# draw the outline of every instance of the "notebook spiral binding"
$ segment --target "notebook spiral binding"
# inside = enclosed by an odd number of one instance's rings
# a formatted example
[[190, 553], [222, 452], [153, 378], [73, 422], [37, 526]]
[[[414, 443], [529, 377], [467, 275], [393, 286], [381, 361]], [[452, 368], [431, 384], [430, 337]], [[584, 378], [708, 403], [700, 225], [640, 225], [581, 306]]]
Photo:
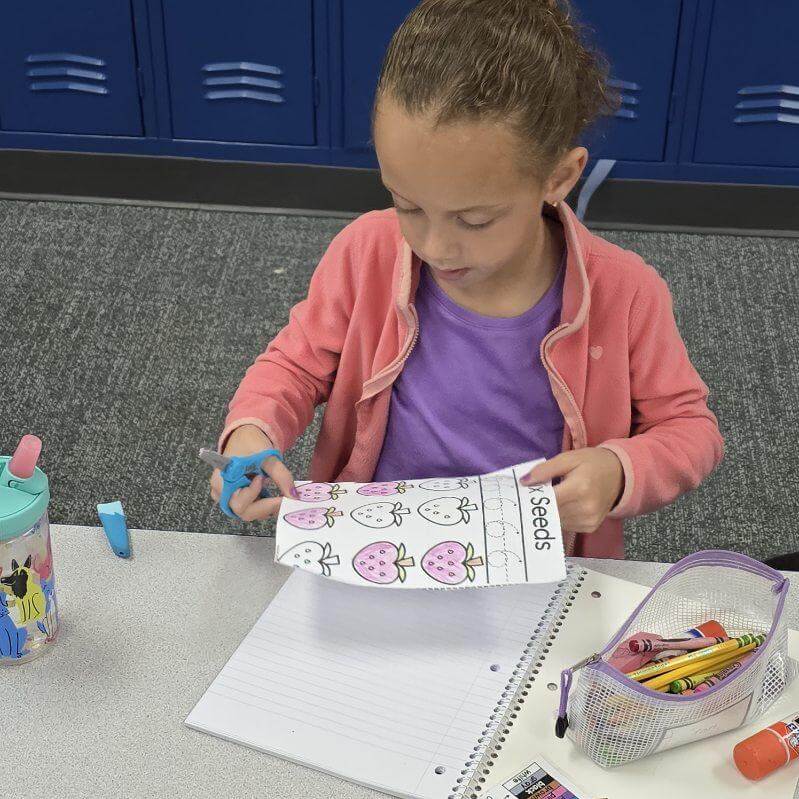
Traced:
[[544, 615], [534, 631], [500, 696], [500, 700], [488, 720], [447, 799], [478, 799], [491, 768], [498, 755], [531, 686], [575, 599], [588, 573], [579, 567], [567, 565], [567, 577], [556, 589]]

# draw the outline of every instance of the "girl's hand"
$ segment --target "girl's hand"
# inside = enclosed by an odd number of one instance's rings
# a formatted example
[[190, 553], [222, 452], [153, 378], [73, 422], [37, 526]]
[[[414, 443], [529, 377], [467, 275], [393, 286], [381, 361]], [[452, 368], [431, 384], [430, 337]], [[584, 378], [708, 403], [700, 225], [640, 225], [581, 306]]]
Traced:
[[[259, 498], [266, 478], [259, 475], [253, 479], [250, 485], [235, 491], [229, 502], [230, 507], [242, 521], [250, 521], [266, 519], [277, 514], [283, 497]], [[244, 425], [234, 430], [231, 434], [222, 454], [229, 456], [243, 456], [274, 447], [270, 439], [258, 428], [252, 425]], [[276, 485], [283, 496], [296, 496], [293, 476], [286, 466], [275, 457], [268, 457], [261, 466]], [[220, 470], [215, 469], [210, 479], [211, 494], [215, 502], [219, 502], [223, 483]]]
[[563, 479], [554, 488], [562, 529], [569, 532], [590, 533], [596, 530], [616, 503], [624, 487], [624, 474], [621, 462], [613, 452], [605, 448], [597, 447], [567, 451], [535, 467], [520, 481], [524, 486], [547, 482], [558, 476]]

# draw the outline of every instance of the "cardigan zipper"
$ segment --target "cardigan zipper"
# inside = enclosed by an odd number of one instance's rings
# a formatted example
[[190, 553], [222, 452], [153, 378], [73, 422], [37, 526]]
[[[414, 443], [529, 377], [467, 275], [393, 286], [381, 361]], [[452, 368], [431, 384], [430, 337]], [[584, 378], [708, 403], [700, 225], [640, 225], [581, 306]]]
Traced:
[[550, 359], [547, 350], [547, 346], [552, 338], [559, 332], [567, 328], [569, 324], [564, 324], [552, 330], [542, 342], [540, 348], [542, 361], [549, 374], [553, 377], [558, 386], [565, 395], [576, 413], [576, 417], [578, 421], [583, 445], [587, 446], [587, 436], [583, 419], [574, 397], [568, 386], [555, 368]]
[[[404, 364], [410, 356], [419, 338], [419, 323], [415, 308], [411, 305], [409, 309], [412, 319], [414, 330], [410, 340], [406, 345], [403, 353], [396, 359], [379, 373], [370, 379], [369, 383], [373, 385], [381, 380], [386, 375], [395, 370], [401, 370]], [[378, 392], [376, 391], [363, 392], [359, 401], [366, 400]]]

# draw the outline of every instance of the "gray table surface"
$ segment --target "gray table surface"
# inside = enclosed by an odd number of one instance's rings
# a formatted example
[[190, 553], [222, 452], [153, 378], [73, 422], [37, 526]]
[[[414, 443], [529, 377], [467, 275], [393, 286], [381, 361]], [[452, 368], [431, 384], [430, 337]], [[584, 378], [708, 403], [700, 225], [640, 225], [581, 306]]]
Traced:
[[[99, 527], [53, 526], [54, 569], [61, 616], [60, 636], [50, 652], [31, 662], [0, 669], [0, 795], [23, 799], [50, 795], [62, 799], [215, 797], [219, 799], [331, 797], [342, 799], [378, 799], [382, 794], [184, 727], [184, 719], [291, 572], [273, 564], [274, 540], [259, 537], [131, 530], [132, 558], [126, 561], [113, 556]], [[591, 569], [651, 586], [668, 566], [662, 563], [576, 559]], [[796, 580], [788, 609], [790, 627], [799, 627]]]

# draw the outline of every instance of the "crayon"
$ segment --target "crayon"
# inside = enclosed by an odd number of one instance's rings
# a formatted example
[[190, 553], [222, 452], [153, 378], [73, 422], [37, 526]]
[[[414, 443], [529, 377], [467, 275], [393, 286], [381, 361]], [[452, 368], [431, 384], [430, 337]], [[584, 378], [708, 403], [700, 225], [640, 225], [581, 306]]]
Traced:
[[758, 780], [784, 766], [799, 757], [799, 714], [795, 714], [790, 717], [771, 725], [737, 744], [733, 751], [733, 758], [736, 766], [741, 773], [750, 780]]
[[717, 684], [731, 674], [738, 670], [752, 653], [747, 653], [731, 663], [710, 677], [698, 684], [694, 689], [694, 693], [700, 693], [705, 691]]
[[668, 671], [709, 658], [713, 658], [726, 653], [741, 649], [751, 644], [758, 645], [766, 639], [764, 634], [757, 635], [747, 634], [704, 649], [697, 650], [663, 662], [642, 668], [627, 674], [630, 679], [641, 681], [660, 675]]
[[700, 649], [715, 645], [730, 640], [725, 636], [718, 636], [714, 637], [684, 638], [667, 639], [637, 638], [629, 639], [629, 650], [634, 653], [655, 652], [659, 653], [670, 649], [683, 651]]
[[732, 654], [722, 662], [715, 666], [709, 667], [700, 665], [697, 672], [675, 680], [668, 684], [668, 690], [672, 693], [682, 693], [687, 690], [694, 689], [700, 684], [718, 674], [724, 669], [736, 662], [740, 661], [741, 657], [738, 652]]
[[[731, 661], [729, 651], [718, 654], [713, 657], [705, 658], [697, 662], [690, 662], [679, 667], [660, 674], [642, 683], [645, 686], [656, 690], [661, 687], [667, 685], [672, 681], [676, 679], [698, 673], [701, 668], [708, 667], [706, 668], [725, 666]], [[741, 654], [745, 652], [753, 650], [760, 643], [752, 642], [738, 649], [736, 654]]]
[[666, 689], [669, 693], [679, 694], [695, 688], [705, 680], [718, 672], [712, 669], [700, 672], [694, 675], [688, 675], [673, 681], [669, 683]]

